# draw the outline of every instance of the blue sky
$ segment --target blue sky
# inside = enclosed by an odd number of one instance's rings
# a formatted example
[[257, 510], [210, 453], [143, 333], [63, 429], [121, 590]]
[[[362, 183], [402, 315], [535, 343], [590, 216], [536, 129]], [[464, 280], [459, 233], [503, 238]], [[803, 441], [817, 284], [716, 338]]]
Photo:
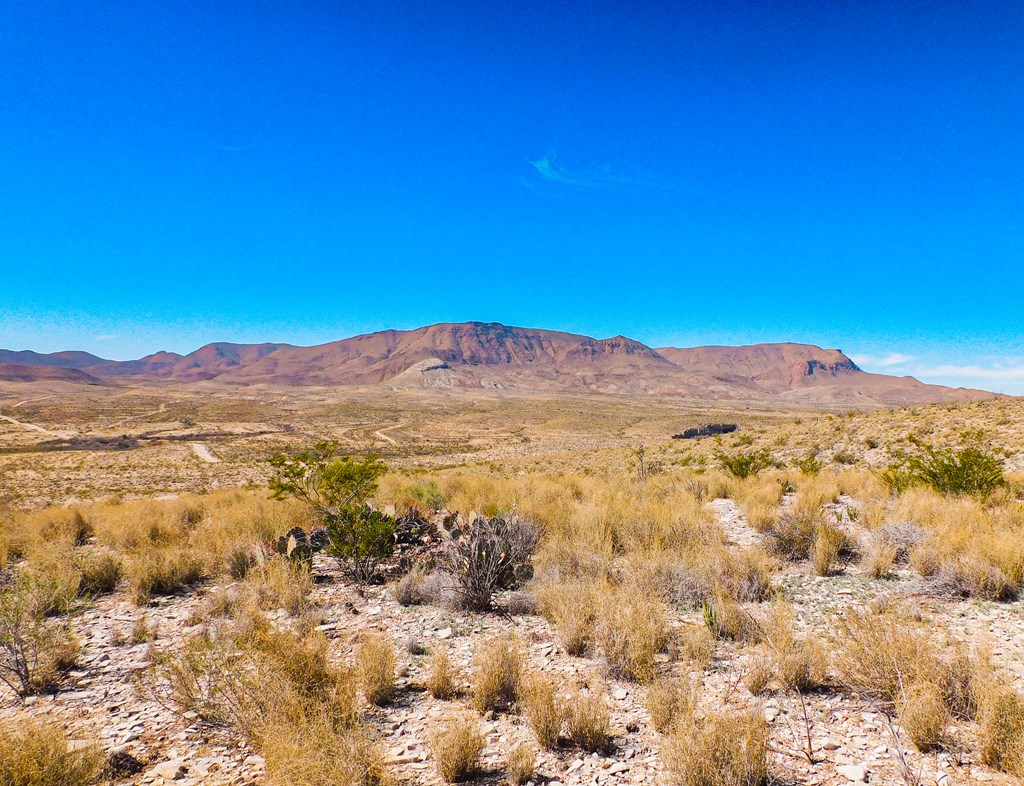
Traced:
[[102, 4], [38, 1], [0, 6], [0, 347], [49, 351], [74, 347], [121, 359], [167, 348], [185, 353], [210, 340], [322, 342], [369, 330], [473, 319], [636, 338], [655, 346], [790, 340], [842, 348], [868, 369], [1024, 394], [1024, 7], [1018, 2], [923, 2], [491, 3], [203, 2]]

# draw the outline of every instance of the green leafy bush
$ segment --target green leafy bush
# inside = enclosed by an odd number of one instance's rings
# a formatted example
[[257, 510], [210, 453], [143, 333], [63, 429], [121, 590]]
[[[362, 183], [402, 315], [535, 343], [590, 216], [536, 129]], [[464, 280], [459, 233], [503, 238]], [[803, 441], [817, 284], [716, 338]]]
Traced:
[[913, 442], [922, 452], [911, 455], [898, 455], [880, 475], [893, 492], [900, 493], [914, 485], [927, 485], [942, 493], [960, 496], [966, 495], [987, 496], [1006, 483], [1001, 462], [996, 457], [977, 446], [969, 446], [958, 449], [948, 448], [936, 448], [913, 438]]
[[718, 450], [715, 455], [723, 469], [739, 479], [744, 479], [755, 475], [772, 465], [772, 458], [770, 450], [763, 448], [759, 450], [729, 454], [722, 450]]

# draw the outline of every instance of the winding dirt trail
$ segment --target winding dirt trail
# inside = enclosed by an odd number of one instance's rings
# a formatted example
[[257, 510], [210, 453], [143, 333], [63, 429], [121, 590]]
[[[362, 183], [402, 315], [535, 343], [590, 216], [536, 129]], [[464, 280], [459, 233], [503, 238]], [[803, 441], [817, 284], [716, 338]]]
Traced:
[[0, 415], [0, 420], [8, 422], [14, 425], [29, 429], [50, 437], [65, 439], [69, 438], [74, 435], [69, 432], [54, 431], [38, 425], [18, 420], [12, 417], [5, 415]]

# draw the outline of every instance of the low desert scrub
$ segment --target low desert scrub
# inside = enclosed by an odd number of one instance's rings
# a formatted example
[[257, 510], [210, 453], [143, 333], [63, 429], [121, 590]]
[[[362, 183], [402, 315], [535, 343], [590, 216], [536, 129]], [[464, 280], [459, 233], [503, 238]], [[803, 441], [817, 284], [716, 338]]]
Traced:
[[769, 727], [759, 709], [736, 711], [721, 709], [699, 713], [692, 711], [676, 719], [674, 726], [662, 745], [662, 755], [669, 781], [680, 786], [761, 786], [768, 782]]
[[661, 733], [666, 733], [671, 729], [678, 718], [692, 713], [696, 700], [696, 691], [688, 679], [664, 677], [656, 680], [648, 687], [645, 705], [655, 729]]
[[501, 590], [513, 589], [532, 576], [531, 558], [537, 544], [538, 531], [533, 523], [514, 515], [490, 518], [476, 517], [465, 526], [452, 532], [444, 556], [444, 568], [453, 576], [456, 595], [461, 607], [482, 612], [492, 607], [494, 595]]
[[382, 760], [360, 720], [356, 698], [357, 680], [355, 674], [329, 666], [326, 640], [322, 635], [276, 631], [260, 617], [253, 614], [186, 641], [177, 652], [156, 652], [148, 681], [153, 697], [181, 712], [194, 712], [202, 723], [235, 732], [267, 760], [267, 782], [276, 786], [327, 786], [337, 783], [371, 786], [383, 782], [385, 775]]
[[718, 450], [715, 455], [721, 467], [735, 477], [741, 480], [749, 478], [772, 465], [772, 455], [768, 449], [762, 449], [744, 452], [728, 453], [723, 450]]
[[609, 588], [608, 594], [603, 598], [595, 635], [597, 644], [612, 675], [620, 678], [641, 682], [649, 682], [655, 676], [657, 655], [665, 649], [670, 635], [665, 609], [661, 602], [637, 591]]
[[476, 720], [469, 716], [453, 719], [431, 735], [431, 747], [439, 773], [444, 781], [452, 783], [467, 779], [479, 769], [481, 756], [485, 746], [485, 739]]
[[950, 714], [939, 686], [930, 682], [922, 682], [911, 686], [905, 692], [905, 699], [900, 720], [911, 741], [918, 750], [926, 752], [938, 747], [942, 739]]
[[541, 614], [555, 626], [557, 638], [569, 655], [578, 656], [585, 654], [593, 645], [597, 615], [599, 586], [593, 582], [584, 580], [572, 580], [567, 582], [550, 581], [535, 585], [535, 593]]
[[373, 705], [382, 706], [389, 702], [395, 689], [395, 674], [396, 660], [393, 646], [381, 634], [372, 634], [366, 636], [357, 649], [355, 673], [366, 700]]
[[39, 585], [30, 578], [22, 575], [12, 585], [0, 591], [0, 681], [21, 697], [56, 691], [63, 675], [74, 666], [79, 647], [77, 641], [67, 626], [59, 622], [47, 620], [45, 616], [47, 589], [43, 588], [41, 601]]
[[311, 608], [310, 595], [313, 588], [312, 577], [306, 568], [282, 555], [273, 555], [266, 558], [262, 563], [247, 572], [244, 581], [244, 587], [258, 607], [265, 610], [283, 608], [290, 616], [299, 617]]
[[132, 599], [140, 606], [149, 602], [153, 596], [175, 594], [200, 582], [207, 576], [207, 570], [200, 557], [186, 547], [173, 547], [143, 552], [132, 556], [127, 565], [126, 573], [128, 580]]
[[519, 745], [507, 754], [505, 761], [505, 767], [509, 780], [517, 786], [521, 786], [534, 779], [536, 772], [536, 752], [533, 746], [524, 743]]
[[715, 636], [707, 626], [689, 625], [676, 632], [672, 640], [676, 655], [687, 662], [695, 669], [703, 670], [709, 667], [713, 660], [715, 648]]
[[805, 692], [819, 688], [825, 684], [829, 668], [827, 651], [821, 642], [807, 635], [801, 636], [796, 634], [793, 609], [782, 601], [775, 603], [762, 623], [763, 638], [772, 656], [773, 675], [783, 689]]
[[897, 548], [876, 538], [869, 547], [862, 561], [862, 567], [867, 574], [877, 579], [892, 578], [899, 553]]
[[597, 752], [606, 749], [611, 739], [611, 718], [609, 709], [603, 693], [592, 689], [586, 692], [579, 692], [565, 699], [565, 733], [568, 740], [574, 745], [588, 752]]
[[109, 550], [101, 550], [81, 555], [76, 561], [76, 566], [80, 574], [80, 580], [78, 590], [79, 595], [94, 596], [111, 593], [115, 590], [123, 575], [123, 562], [119, 555]]
[[458, 671], [452, 662], [446, 650], [438, 649], [432, 655], [429, 666], [429, 671], [426, 681], [426, 688], [434, 698], [445, 700], [455, 697], [459, 692], [461, 681]]
[[988, 679], [980, 691], [978, 714], [978, 738], [980, 759], [985, 765], [1024, 778], [1024, 698], [1007, 685]]
[[823, 524], [818, 527], [811, 552], [812, 565], [818, 576], [830, 576], [836, 572], [843, 552], [851, 549], [849, 537], [841, 530], [829, 524]]
[[546, 749], [553, 749], [558, 745], [565, 719], [566, 708], [558, 695], [554, 682], [548, 677], [539, 673], [528, 674], [523, 680], [519, 695], [519, 704], [522, 712], [541, 746]]
[[516, 639], [498, 637], [482, 643], [478, 647], [473, 659], [472, 676], [473, 706], [481, 713], [506, 709], [516, 701], [520, 686], [523, 657]]
[[939, 492], [956, 496], [973, 495], [981, 497], [987, 496], [1006, 484], [1002, 463], [996, 456], [976, 444], [957, 449], [933, 447], [915, 438], [911, 440], [919, 452], [909, 455], [899, 456], [882, 472], [882, 479], [896, 492], [903, 491], [915, 484], [927, 485]]
[[755, 619], [735, 600], [730, 596], [718, 594], [702, 606], [702, 615], [706, 628], [716, 639], [751, 642], [757, 642], [761, 636], [761, 630]]
[[88, 786], [99, 781], [103, 767], [104, 757], [100, 748], [94, 745], [71, 748], [66, 733], [57, 726], [23, 721], [0, 726], [0, 786]]

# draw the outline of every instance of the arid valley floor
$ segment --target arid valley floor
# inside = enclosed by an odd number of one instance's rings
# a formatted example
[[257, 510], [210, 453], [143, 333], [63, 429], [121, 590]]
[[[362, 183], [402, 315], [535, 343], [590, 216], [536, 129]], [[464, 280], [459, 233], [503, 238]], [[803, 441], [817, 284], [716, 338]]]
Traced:
[[[2, 383], [0, 390], [0, 570], [7, 599], [0, 610], [0, 645], [11, 629], [17, 592], [47, 593], [44, 626], [77, 641], [78, 651], [53, 667], [52, 684], [23, 696], [0, 685], [0, 720], [9, 728], [0, 757], [56, 731], [66, 734], [85, 783], [268, 784], [390, 783], [439, 784], [453, 750], [482, 749], [466, 780], [575, 784], [914, 784], [1015, 783], [1024, 772], [1024, 405], [1014, 398], [851, 412], [644, 396], [525, 394], [496, 391], [152, 384], [89, 386], [60, 382]], [[444, 525], [388, 563], [387, 583], [361, 586], [322, 552], [305, 568], [269, 546], [293, 527], [316, 524], [300, 502], [268, 500], [269, 455], [298, 451], [319, 440], [336, 440], [344, 454], [378, 453], [390, 468], [371, 498], [377, 509], [400, 514], [414, 505], [428, 524], [468, 522], [472, 512], [532, 522], [538, 535], [529, 579], [497, 595], [492, 610], [468, 611], [452, 591]], [[1004, 479], [985, 495], [947, 493], [884, 471], [923, 446], [957, 452], [973, 446], [1000, 464]], [[675, 440], [672, 435], [706, 422], [736, 423], [739, 430], [718, 438]], [[742, 457], [762, 458], [748, 473], [734, 464]]]

